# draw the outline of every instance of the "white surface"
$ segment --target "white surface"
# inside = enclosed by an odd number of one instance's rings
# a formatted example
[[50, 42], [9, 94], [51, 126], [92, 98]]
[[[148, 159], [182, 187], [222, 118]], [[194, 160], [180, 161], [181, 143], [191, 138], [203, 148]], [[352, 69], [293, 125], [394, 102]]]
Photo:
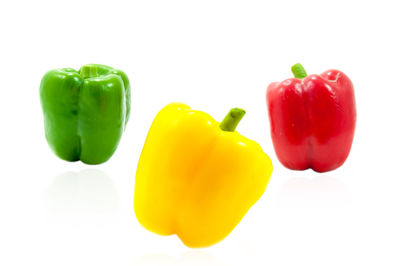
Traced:
[[[398, 1], [320, 1], [215, 1], [39, 1], [1, 1], [0, 6], [0, 62], [1, 84], [0, 110], [1, 118], [0, 145], [1, 149], [0, 192], [0, 265], [147, 265], [219, 265], [399, 265], [400, 231], [399, 117], [400, 111], [399, 63], [400, 53]], [[274, 164], [273, 176], [266, 192], [225, 240], [210, 248], [195, 250], [188, 249], [175, 237], [162, 237], [148, 232], [138, 224], [133, 211], [133, 189], [136, 165], [149, 127], [158, 110], [171, 101], [182, 101], [221, 120], [231, 107], [242, 107], [248, 111], [238, 128], [240, 133], [259, 142]], [[358, 114], [358, 121], [353, 148], [345, 165], [338, 170], [323, 174], [311, 171], [295, 172], [283, 168], [277, 160], [271, 145], [265, 100], [265, 88], [271, 82], [291, 77], [290, 66], [297, 62], [303, 63], [309, 73], [320, 73], [330, 68], [337, 68], [349, 75], [355, 85]], [[42, 75], [49, 69], [61, 67], [78, 68], [85, 63], [102, 63], [122, 69], [128, 74], [133, 86], [131, 119], [117, 151], [109, 162], [96, 166], [64, 162], [53, 154], [45, 141], [38, 89]]]

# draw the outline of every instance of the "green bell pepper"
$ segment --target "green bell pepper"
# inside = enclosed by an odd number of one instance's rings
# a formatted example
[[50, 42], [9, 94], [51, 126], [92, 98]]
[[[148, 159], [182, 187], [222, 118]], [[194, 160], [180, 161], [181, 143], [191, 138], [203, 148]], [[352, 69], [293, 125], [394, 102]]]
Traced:
[[105, 162], [112, 156], [118, 145], [121, 136], [129, 119], [130, 109], [130, 85], [127, 75], [122, 71], [103, 65], [89, 64], [83, 66], [79, 71], [69, 68], [51, 70], [43, 76], [40, 86], [40, 95], [44, 118], [45, 133], [47, 141], [57, 156], [68, 161], [81, 161], [88, 164], [99, 164]]

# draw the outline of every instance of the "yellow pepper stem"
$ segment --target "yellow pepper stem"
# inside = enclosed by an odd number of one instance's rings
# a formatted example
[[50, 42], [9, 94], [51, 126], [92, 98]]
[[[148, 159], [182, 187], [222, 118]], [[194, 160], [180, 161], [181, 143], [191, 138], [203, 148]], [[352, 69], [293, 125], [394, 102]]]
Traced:
[[231, 132], [235, 131], [236, 128], [238, 124], [245, 114], [246, 112], [245, 110], [238, 108], [232, 108], [220, 124], [220, 128], [224, 131], [231, 131]]

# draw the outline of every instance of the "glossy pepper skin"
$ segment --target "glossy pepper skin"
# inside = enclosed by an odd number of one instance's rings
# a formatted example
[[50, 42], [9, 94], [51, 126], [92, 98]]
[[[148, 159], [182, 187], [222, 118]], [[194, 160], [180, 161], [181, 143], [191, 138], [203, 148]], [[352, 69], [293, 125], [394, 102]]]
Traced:
[[234, 228], [253, 204], [259, 199], [265, 190], [272, 171], [272, 165], [269, 158], [257, 143], [242, 136], [235, 129], [236, 125], [244, 114], [244, 110], [233, 108], [221, 124], [204, 112], [192, 110], [188, 105], [174, 103], [167, 106], [159, 112], [153, 122], [142, 151], [137, 168], [134, 201], [134, 207], [137, 218], [142, 225], [149, 230], [161, 235], [170, 235], [175, 234], [189, 247], [203, 247], [212, 245], [226, 237]]
[[104, 65], [90, 64], [84, 66], [78, 71], [68, 68], [50, 70], [43, 77], [40, 86], [40, 96], [44, 119], [45, 135], [48, 143], [58, 157], [67, 161], [81, 161], [88, 164], [99, 164], [108, 160], [116, 149], [129, 117], [130, 109], [130, 85], [127, 75], [121, 71]]
[[310, 168], [318, 172], [326, 172], [340, 167], [345, 161], [351, 149], [356, 123], [356, 108], [353, 84], [344, 73], [337, 70], [329, 70], [319, 75], [307, 75], [304, 69], [299, 63], [291, 67], [296, 78], [291, 78], [284, 81], [270, 84], [267, 90], [267, 101], [272, 139], [277, 156], [281, 163], [289, 169], [298, 170], [303, 170]]

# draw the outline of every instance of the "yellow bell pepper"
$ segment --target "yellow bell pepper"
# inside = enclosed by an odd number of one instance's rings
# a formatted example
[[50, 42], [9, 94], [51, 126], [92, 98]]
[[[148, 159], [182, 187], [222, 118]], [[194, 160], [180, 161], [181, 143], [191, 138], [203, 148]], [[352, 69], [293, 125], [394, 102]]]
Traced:
[[257, 143], [242, 136], [235, 129], [245, 112], [237, 108], [232, 109], [220, 124], [209, 115], [203, 112], [192, 110], [189, 106], [178, 103], [168, 105], [158, 113], [152, 124], [140, 157], [136, 173], [134, 207], [138, 221], [147, 229], [161, 235], [169, 235], [176, 234], [188, 247], [203, 247], [212, 245], [226, 237], [240, 221], [248, 210], [263, 194], [269, 181], [272, 170], [272, 164], [270, 158], [265, 154]]

